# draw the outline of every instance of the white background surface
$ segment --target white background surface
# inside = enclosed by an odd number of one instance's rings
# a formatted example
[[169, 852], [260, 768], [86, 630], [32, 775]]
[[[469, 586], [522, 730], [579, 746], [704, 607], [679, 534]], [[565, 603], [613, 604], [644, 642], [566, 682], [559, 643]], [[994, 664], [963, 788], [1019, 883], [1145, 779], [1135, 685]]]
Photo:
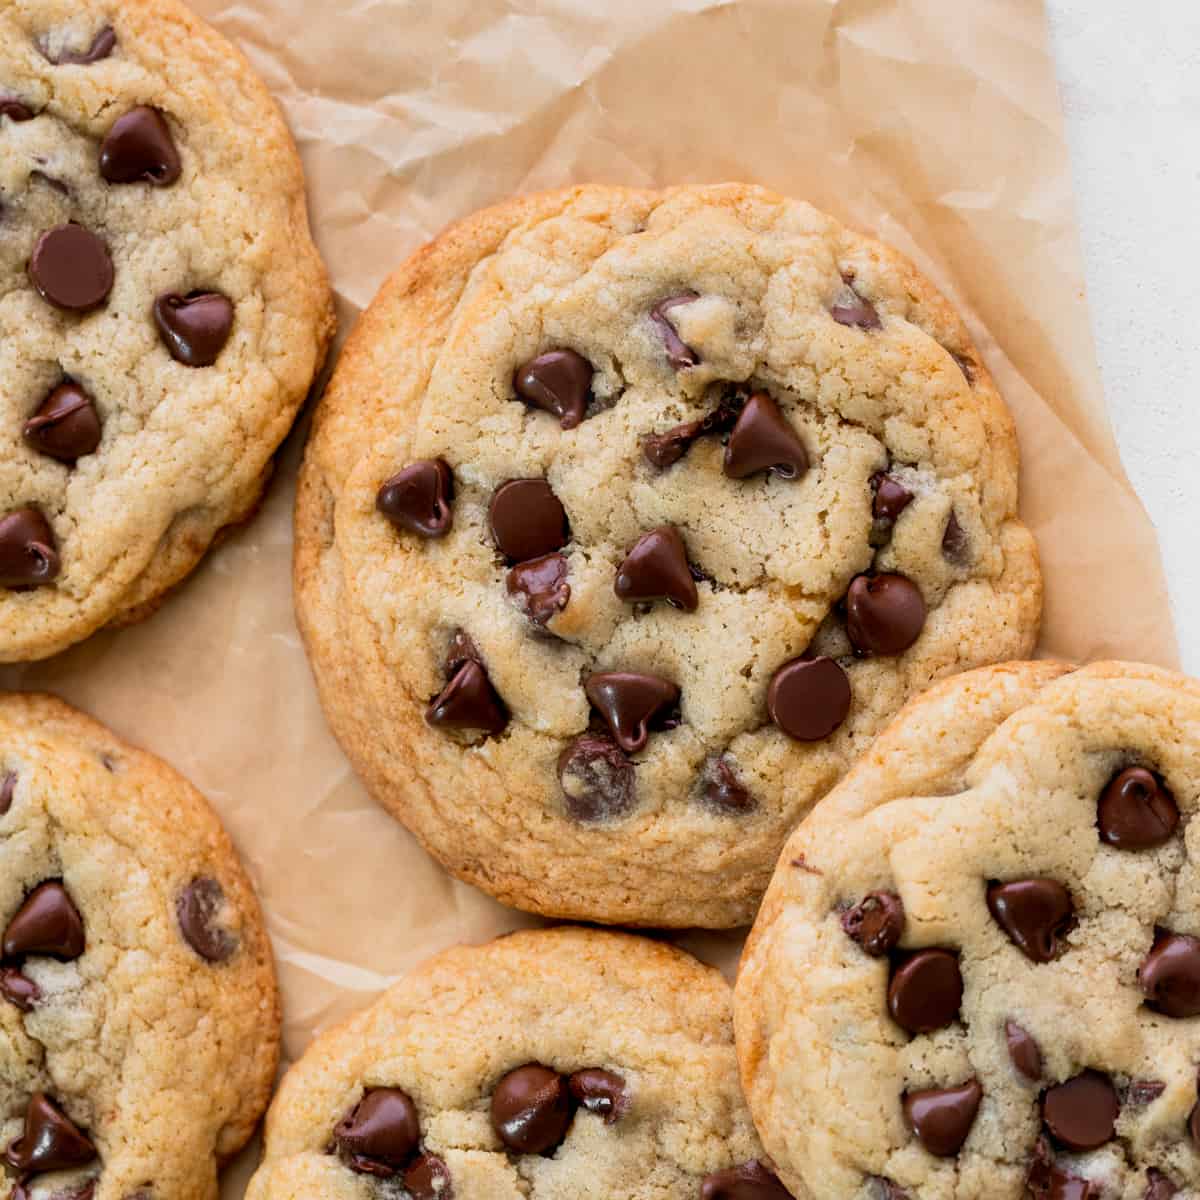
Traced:
[[1195, 0], [1047, 0], [1067, 127], [1080, 221], [1091, 315], [1103, 381], [1117, 440], [1129, 475], [1159, 531], [1185, 670], [1200, 675], [1200, 402], [1200, 4]]

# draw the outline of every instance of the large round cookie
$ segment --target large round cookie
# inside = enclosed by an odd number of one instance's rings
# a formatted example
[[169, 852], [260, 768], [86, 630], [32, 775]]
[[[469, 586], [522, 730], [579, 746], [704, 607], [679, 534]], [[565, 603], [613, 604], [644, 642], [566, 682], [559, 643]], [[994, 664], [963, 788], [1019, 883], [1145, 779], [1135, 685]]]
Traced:
[[103, 727], [52, 697], [9, 694], [0, 699], [0, 1142], [6, 1179], [0, 1179], [0, 1195], [18, 1200], [216, 1200], [218, 1166], [245, 1144], [267, 1103], [278, 1059], [279, 1010], [270, 949], [257, 902], [228, 837], [200, 794], [161, 761], [120, 741]]
[[1152, 667], [1107, 662], [1081, 669], [1031, 662], [986, 669], [948, 681], [914, 701], [788, 842], [744, 955], [736, 1000], [738, 1044], [744, 1083], [763, 1140], [795, 1196], [825, 1200], [1166, 1200], [1200, 1195], [1200, 899], [1194, 817], [1200, 805], [1200, 684]]
[[321, 364], [333, 325], [326, 275], [309, 237], [300, 162], [278, 109], [241, 54], [174, 0], [3, 0], [0, 4], [0, 662], [40, 658], [61, 650], [105, 625], [138, 619], [194, 567], [221, 529], [250, 515], [270, 475], [271, 461]]
[[931, 287], [893, 252], [801, 204], [756, 188], [733, 185], [648, 192], [593, 186], [514, 200], [455, 225], [401, 268], [361, 319], [321, 404], [296, 506], [298, 613], [330, 723], [369, 788], [451, 871], [511, 904], [547, 914], [625, 923], [727, 927], [750, 920], [785, 836], [909, 695], [940, 675], [1031, 650], [1041, 587], [1032, 539], [1015, 517], [1017, 465], [1012, 425], [962, 325]]
[[673, 948], [629, 935], [561, 928], [515, 933], [483, 946], [456, 948], [431, 959], [342, 1026], [321, 1036], [287, 1074], [268, 1116], [264, 1160], [247, 1193], [247, 1200], [367, 1200], [403, 1195], [414, 1200], [563, 1200], [788, 1200], [766, 1165], [738, 1084], [728, 986], [719, 973]]

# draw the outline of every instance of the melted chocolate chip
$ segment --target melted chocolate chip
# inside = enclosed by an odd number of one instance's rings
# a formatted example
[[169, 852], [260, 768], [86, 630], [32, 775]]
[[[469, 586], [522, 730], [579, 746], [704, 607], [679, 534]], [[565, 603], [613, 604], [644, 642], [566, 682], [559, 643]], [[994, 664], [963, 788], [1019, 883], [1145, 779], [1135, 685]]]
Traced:
[[12, 1142], [4, 1154], [9, 1165], [19, 1172], [46, 1172], [85, 1165], [96, 1158], [95, 1146], [45, 1093], [37, 1092], [30, 1098], [25, 1116], [23, 1135]]
[[889, 953], [898, 943], [904, 931], [906, 920], [902, 899], [895, 892], [877, 891], [869, 894], [855, 906], [842, 914], [841, 923], [844, 932], [870, 956], [879, 957]]
[[1151, 1167], [1147, 1173], [1147, 1187], [1142, 1200], [1171, 1200], [1176, 1195], [1178, 1190], [1174, 1183], [1165, 1175]]
[[785, 479], [796, 479], [807, 470], [809, 464], [807, 452], [794, 428], [768, 393], [760, 391], [752, 394], [746, 402], [730, 435], [724, 454], [723, 471], [729, 478], [742, 479], [761, 471], [769, 470]]
[[43, 454], [69, 464], [95, 451], [101, 439], [101, 423], [92, 398], [82, 387], [73, 381], [66, 380], [51, 391], [33, 416], [26, 421], [23, 431], [24, 440], [34, 449]]
[[84, 926], [78, 910], [61, 882], [49, 881], [38, 885], [25, 899], [6, 927], [3, 937], [3, 952], [6, 959], [26, 955], [48, 955], [63, 961], [70, 961], [79, 957], [85, 950]]
[[220, 293], [195, 290], [185, 296], [177, 293], [164, 293], [155, 300], [153, 311], [160, 337], [173, 359], [184, 365], [195, 368], [207, 367], [215, 362], [230, 336], [234, 317], [233, 303]]
[[542, 557], [560, 549], [569, 538], [566, 512], [547, 481], [539, 478], [509, 480], [494, 492], [489, 505], [489, 525], [497, 546], [510, 562], [520, 562]]
[[1200, 939], [1160, 929], [1151, 949], [1138, 970], [1138, 980], [1149, 1007], [1166, 1016], [1174, 1018], [1188, 1018], [1200, 1015]]
[[509, 721], [509, 714], [503, 702], [493, 687], [482, 663], [473, 660], [462, 663], [444, 688], [431, 702], [426, 711], [425, 719], [433, 727], [469, 731], [480, 731], [493, 736], [503, 732]]
[[690, 612], [698, 607], [698, 591], [688, 563], [686, 550], [682, 537], [673, 525], [662, 525], [642, 535], [618, 568], [613, 589], [620, 599], [631, 602], [665, 601], [677, 608]]
[[587, 1068], [571, 1074], [568, 1081], [570, 1093], [574, 1100], [586, 1110], [603, 1118], [605, 1124], [613, 1125], [628, 1111], [630, 1100], [623, 1077], [613, 1072], [598, 1068]]
[[603, 672], [590, 675], [585, 682], [585, 691], [590, 701], [604, 719], [618, 745], [627, 753], [635, 753], [646, 747], [652, 719], [677, 704], [681, 692], [677, 685], [659, 676], [632, 672]]
[[186, 942], [201, 958], [214, 963], [227, 961], [237, 948], [237, 938], [221, 924], [226, 901], [223, 889], [216, 879], [204, 876], [193, 879], [178, 895], [176, 901], [176, 914], [181, 932]]
[[416, 1158], [403, 1174], [403, 1185], [411, 1200], [454, 1200], [449, 1170], [443, 1159], [431, 1153], [425, 1153]]
[[899, 1025], [912, 1034], [929, 1033], [953, 1023], [958, 1017], [963, 991], [963, 983], [956, 955], [949, 951], [935, 948], [917, 951], [895, 966], [889, 983], [887, 996], [889, 1011]]
[[849, 712], [851, 695], [849, 679], [842, 667], [833, 659], [823, 656], [814, 658], [797, 658], [786, 663], [775, 672], [768, 690], [767, 705], [770, 718], [787, 736], [800, 741], [816, 741], [825, 738], [842, 724]]
[[578, 426], [585, 416], [594, 370], [590, 362], [577, 352], [567, 349], [557, 349], [543, 353], [519, 367], [514, 376], [514, 389], [521, 399], [532, 406], [557, 416], [562, 429], [569, 430]]
[[102, 177], [111, 184], [127, 184], [143, 181], [159, 187], [169, 186], [179, 178], [181, 171], [180, 159], [165, 119], [158, 110], [148, 106], [138, 106], [118, 118], [101, 144], [99, 159], [99, 170]]
[[28, 106], [15, 98], [9, 97], [0, 97], [0, 118], [6, 117], [15, 122], [23, 122], [33, 119], [35, 114]]
[[1003, 883], [990, 883], [987, 889], [987, 904], [992, 916], [1017, 947], [1034, 962], [1043, 963], [1052, 961], [1063, 949], [1060, 940], [1074, 925], [1074, 909], [1070, 893], [1057, 881], [1046, 878], [1034, 878]]
[[114, 282], [114, 270], [107, 246], [100, 237], [78, 224], [68, 223], [43, 232], [36, 241], [28, 266], [29, 276], [40, 295], [52, 305], [67, 311], [84, 312], [99, 306], [108, 296]]
[[1075, 1152], [1095, 1149], [1109, 1141], [1114, 1135], [1119, 1103], [1116, 1091], [1107, 1075], [1090, 1069], [1062, 1083], [1046, 1090], [1041, 1101], [1042, 1118], [1050, 1133], [1058, 1143]]
[[872, 514], [878, 520], [894, 523], [913, 498], [912, 492], [894, 477], [880, 471], [871, 477], [870, 482], [873, 491]]
[[1164, 1093], [1166, 1086], [1164, 1082], [1156, 1080], [1132, 1080], [1124, 1090], [1122, 1101], [1124, 1106], [1143, 1107], [1157, 1099]]
[[1121, 849], [1134, 850], [1155, 847], [1169, 840], [1178, 825], [1180, 814], [1172, 794], [1158, 777], [1145, 768], [1134, 766], [1119, 771], [1103, 790], [1098, 804], [1097, 821], [1102, 841]]
[[661, 470], [671, 466], [681, 458], [695, 441], [702, 436], [729, 431], [736, 423], [744, 403], [741, 393], [732, 393], [722, 397], [716, 408], [701, 418], [680, 424], [661, 434], [649, 435], [642, 442], [643, 455], [651, 465]]
[[505, 1146], [517, 1154], [545, 1154], [557, 1147], [565, 1137], [572, 1119], [572, 1106], [567, 1080], [557, 1073], [539, 1064], [531, 1063], [512, 1070], [499, 1081], [492, 1095], [490, 1110], [491, 1124]]
[[570, 600], [571, 588], [567, 582], [568, 564], [564, 555], [556, 553], [516, 564], [508, 573], [506, 584], [509, 595], [517, 598], [529, 619], [542, 627], [554, 616], [565, 609]]
[[1016, 1071], [1030, 1081], [1038, 1081], [1042, 1078], [1043, 1064], [1041, 1052], [1037, 1042], [1025, 1029], [1011, 1019], [1005, 1022], [1005, 1035], [1009, 1056]]
[[19, 588], [48, 584], [58, 577], [60, 570], [60, 560], [51, 526], [37, 509], [27, 507], [12, 512], [0, 519], [0, 587]]
[[55, 55], [48, 51], [45, 45], [39, 41], [38, 48], [45, 59], [53, 65], [91, 65], [110, 56], [117, 43], [115, 32], [111, 27], [105, 26], [98, 31], [89, 47], [82, 51], [63, 49]]
[[334, 1143], [339, 1153], [356, 1172], [389, 1178], [405, 1166], [417, 1151], [420, 1139], [419, 1119], [415, 1104], [407, 1093], [397, 1088], [378, 1088], [366, 1092], [362, 1098], [340, 1121], [333, 1131]]
[[702, 787], [703, 797], [710, 807], [727, 814], [743, 814], [754, 810], [757, 806], [755, 798], [738, 780], [736, 774], [724, 756], [713, 761], [705, 774]]
[[376, 509], [399, 529], [429, 538], [441, 538], [449, 532], [452, 524], [453, 476], [450, 468], [442, 459], [417, 461], [405, 467], [382, 484], [376, 496]]
[[677, 370], [687, 369], [696, 365], [701, 361], [699, 355], [682, 341], [674, 325], [667, 315], [673, 308], [690, 303], [699, 298], [698, 292], [686, 291], [659, 301], [650, 311], [650, 319], [658, 329], [664, 345], [670, 365]]
[[907, 1094], [903, 1099], [903, 1107], [907, 1121], [922, 1145], [929, 1153], [939, 1157], [951, 1157], [956, 1155], [966, 1141], [976, 1117], [983, 1095], [982, 1087], [977, 1080], [973, 1079], [960, 1086], [928, 1090]]
[[954, 510], [951, 511], [945, 527], [941, 544], [941, 552], [946, 560], [956, 566], [966, 566], [970, 560], [968, 538], [960, 523]]
[[30, 1012], [41, 995], [40, 990], [36, 983], [14, 967], [0, 967], [0, 995], [22, 1011]]
[[740, 1165], [705, 1176], [701, 1183], [700, 1200], [791, 1200], [790, 1193], [785, 1189], [776, 1176], [761, 1160], [751, 1160]]
[[830, 309], [830, 314], [836, 322], [845, 326], [857, 327], [864, 330], [876, 330], [882, 327], [876, 308], [854, 289], [852, 276], [843, 276], [843, 286]]
[[861, 655], [897, 655], [909, 648], [918, 638], [924, 626], [926, 615], [926, 607], [921, 593], [915, 584], [905, 576], [893, 572], [874, 575], [859, 575], [852, 580], [846, 598], [846, 632], [857, 653]]
[[615, 819], [624, 815], [634, 807], [636, 801], [634, 765], [610, 737], [588, 733], [580, 736], [563, 750], [558, 759], [558, 773], [567, 813], [577, 822], [590, 823]]
[[1026, 1189], [1030, 1200], [1097, 1200], [1102, 1193], [1088, 1181], [1069, 1172], [1055, 1163], [1048, 1143], [1043, 1136], [1036, 1144], [1026, 1178]]
[[15, 771], [9, 771], [0, 776], [0, 816], [7, 814], [11, 808], [17, 780], [17, 775]]

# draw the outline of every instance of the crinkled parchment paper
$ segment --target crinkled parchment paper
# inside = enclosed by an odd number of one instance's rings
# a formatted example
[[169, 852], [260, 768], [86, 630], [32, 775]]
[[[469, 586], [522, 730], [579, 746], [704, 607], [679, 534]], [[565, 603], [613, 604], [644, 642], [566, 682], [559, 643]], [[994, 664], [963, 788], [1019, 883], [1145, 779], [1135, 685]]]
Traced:
[[[313, 224], [337, 288], [343, 333], [393, 266], [446, 223], [509, 193], [585, 180], [643, 185], [740, 179], [804, 198], [902, 249], [933, 277], [963, 312], [1020, 426], [1024, 515], [1039, 539], [1048, 590], [1043, 652], [1079, 659], [1113, 655], [1175, 665], [1175, 643], [1153, 530], [1124, 477], [1106, 417], [1088, 325], [1061, 115], [1040, 0], [424, 0], [193, 0], [197, 9], [244, 50], [283, 104], [308, 168]], [[229, 540], [154, 618], [132, 630], [103, 635], [44, 665], [0, 671], [0, 685], [55, 690], [181, 768], [219, 808], [255, 878], [270, 921], [286, 1000], [286, 1053], [296, 1056], [316, 1031], [365, 1004], [390, 980], [433, 951], [459, 940], [479, 940], [526, 920], [448, 878], [366, 797], [326, 729], [291, 614], [290, 509], [303, 425], [282, 452], [277, 478], [260, 517]], [[729, 965], [737, 938], [696, 935], [687, 944]], [[240, 1196], [247, 1157], [227, 1179], [227, 1196]]]

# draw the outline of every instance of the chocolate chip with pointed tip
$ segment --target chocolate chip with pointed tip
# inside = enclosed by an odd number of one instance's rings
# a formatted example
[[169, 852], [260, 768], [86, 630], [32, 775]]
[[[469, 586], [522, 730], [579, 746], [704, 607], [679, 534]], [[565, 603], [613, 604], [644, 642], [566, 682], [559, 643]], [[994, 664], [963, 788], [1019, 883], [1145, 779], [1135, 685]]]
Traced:
[[95, 1147], [54, 1101], [42, 1092], [35, 1092], [29, 1101], [24, 1120], [24, 1133], [10, 1144], [4, 1155], [9, 1165], [19, 1172], [43, 1172], [83, 1166], [97, 1157]]
[[739, 780], [728, 760], [723, 756], [713, 760], [703, 776], [702, 795], [709, 807], [723, 814], [744, 814], [752, 811], [758, 806], [755, 797]]
[[627, 753], [635, 753], [645, 748], [653, 719], [677, 703], [681, 692], [677, 685], [657, 675], [631, 672], [597, 672], [589, 676], [585, 683], [585, 691], [588, 698], [607, 723], [617, 744]]
[[409, 1163], [419, 1146], [420, 1130], [418, 1113], [412, 1098], [400, 1088], [382, 1087], [367, 1091], [354, 1107], [340, 1120], [333, 1132], [334, 1146], [354, 1172], [389, 1178]]
[[453, 1200], [453, 1190], [449, 1170], [444, 1160], [440, 1157], [431, 1153], [420, 1154], [405, 1170], [402, 1179], [404, 1188], [411, 1200]]
[[234, 319], [234, 306], [227, 297], [217, 292], [194, 290], [187, 294], [165, 293], [155, 299], [153, 310], [155, 320], [161, 339], [173, 359], [188, 367], [201, 368], [213, 365], [229, 339]]
[[632, 810], [636, 802], [635, 767], [613, 739], [608, 736], [586, 733], [577, 738], [564, 749], [558, 758], [558, 774], [567, 813], [575, 820], [586, 824], [618, 819]]
[[1170, 839], [1178, 825], [1180, 814], [1172, 794], [1163, 781], [1150, 771], [1140, 766], [1132, 766], [1119, 771], [1105, 787], [1098, 802], [1097, 821], [1101, 840], [1120, 849], [1135, 850], [1156, 847]]
[[906, 1119], [923, 1147], [931, 1154], [938, 1157], [952, 1157], [957, 1154], [970, 1134], [983, 1096], [983, 1090], [977, 1079], [973, 1079], [956, 1087], [927, 1089], [905, 1095], [902, 1102]]
[[1051, 1135], [1057, 1142], [1071, 1150], [1084, 1151], [1096, 1149], [1113, 1138], [1119, 1109], [1118, 1095], [1108, 1076], [1096, 1070], [1088, 1069], [1068, 1080], [1046, 1090], [1041, 1101], [1042, 1118]]
[[1138, 982], [1146, 998], [1146, 1005], [1165, 1016], [1182, 1019], [1200, 1015], [1200, 938], [1159, 929], [1152, 947], [1138, 970]]
[[545, 626], [549, 620], [565, 609], [570, 600], [571, 588], [567, 581], [568, 571], [567, 559], [561, 554], [555, 553], [516, 564], [508, 573], [506, 583], [508, 593], [516, 599], [530, 620], [539, 626]]
[[0, 994], [21, 1011], [28, 1012], [32, 1010], [36, 1002], [41, 996], [40, 987], [15, 967], [0, 967]]
[[724, 453], [723, 472], [730, 478], [743, 479], [762, 471], [770, 471], [785, 479], [796, 479], [807, 470], [809, 463], [807, 452], [794, 428], [768, 393], [761, 391], [753, 394], [746, 402], [730, 434]]
[[556, 1072], [540, 1064], [530, 1062], [507, 1073], [498, 1083], [491, 1098], [490, 1119], [494, 1130], [507, 1148], [518, 1154], [545, 1154], [557, 1147], [565, 1137], [572, 1119], [572, 1103], [567, 1080]]
[[739, 1165], [706, 1175], [701, 1182], [700, 1200], [791, 1200], [790, 1194], [783, 1186], [774, 1173], [762, 1160], [754, 1159]]
[[1038, 1137], [1026, 1176], [1026, 1187], [1029, 1200], [1098, 1200], [1102, 1191], [1089, 1181], [1073, 1174], [1055, 1163], [1050, 1147], [1045, 1137]]
[[473, 732], [480, 731], [489, 735], [498, 735], [507, 727], [509, 720], [508, 711], [494, 688], [482, 663], [473, 660], [464, 662], [442, 690], [431, 702], [426, 710], [425, 719], [432, 727]]
[[1171, 1200], [1178, 1192], [1176, 1185], [1164, 1174], [1150, 1167], [1147, 1172], [1147, 1187], [1143, 1195], [1143, 1200]]
[[35, 413], [26, 422], [23, 429], [24, 439], [34, 450], [70, 465], [95, 451], [101, 439], [101, 423], [92, 397], [82, 386], [71, 380], [65, 380], [51, 391]]
[[376, 495], [376, 509], [399, 529], [428, 538], [442, 538], [450, 531], [453, 517], [451, 506], [454, 494], [454, 481], [451, 469], [442, 459], [415, 461], [382, 483]]
[[15, 122], [23, 122], [33, 119], [35, 114], [26, 104], [13, 97], [0, 97], [0, 118], [6, 117]]
[[102, 142], [99, 155], [99, 170], [102, 177], [111, 184], [146, 182], [158, 187], [169, 186], [179, 178], [181, 171], [180, 159], [167, 123], [161, 112], [149, 106], [141, 105], [132, 109], [117, 119]]
[[599, 1068], [587, 1068], [574, 1072], [569, 1078], [568, 1083], [571, 1094], [575, 1101], [587, 1111], [602, 1117], [606, 1125], [613, 1125], [628, 1111], [630, 1100], [624, 1078], [615, 1072]]
[[989, 883], [987, 890], [987, 905], [993, 917], [1014, 944], [1031, 960], [1038, 963], [1050, 962], [1060, 954], [1064, 948], [1061, 941], [1074, 925], [1074, 906], [1069, 892], [1062, 884], [1050, 878], [1031, 878], [1001, 883]]
[[3, 936], [3, 952], [6, 959], [27, 955], [48, 955], [63, 961], [70, 961], [79, 957], [85, 950], [85, 937], [82, 917], [61, 881], [48, 881], [40, 884], [30, 892], [9, 922]]
[[851, 278], [843, 277], [843, 285], [830, 308], [830, 314], [836, 322], [844, 326], [855, 327], [865, 330], [877, 330], [881, 328], [881, 322], [876, 308], [853, 288]]
[[958, 1017], [963, 991], [963, 983], [957, 955], [940, 947], [916, 951], [893, 966], [887, 997], [889, 1011], [899, 1025], [911, 1034], [930, 1033], [953, 1023]]
[[548, 482], [542, 478], [523, 478], [506, 481], [493, 493], [488, 510], [489, 526], [499, 551], [511, 562], [522, 562], [547, 555], [560, 549], [569, 539], [567, 516], [564, 508]]
[[965, 566], [970, 562], [969, 545], [969, 540], [957, 516], [956, 512], [952, 509], [949, 515], [943, 534], [941, 545], [941, 551], [946, 560], [957, 566]]
[[903, 903], [899, 895], [888, 891], [875, 891], [867, 895], [862, 901], [842, 914], [841, 923], [844, 932], [870, 956], [881, 957], [895, 948], [903, 934], [906, 921]]
[[1016, 1022], [1009, 1020], [1005, 1024], [1006, 1043], [1010, 1059], [1017, 1072], [1030, 1081], [1037, 1082], [1042, 1078], [1043, 1062], [1040, 1048], [1035, 1038]]
[[594, 369], [591, 363], [576, 351], [568, 349], [555, 349], [539, 355], [518, 368], [514, 376], [514, 389], [519, 397], [528, 404], [557, 416], [564, 431], [578, 426], [586, 415]]
[[678, 371], [696, 366], [700, 361], [700, 356], [681, 339], [675, 326], [667, 315], [673, 308], [690, 303], [700, 298], [698, 293], [688, 290], [663, 299], [653, 306], [650, 312], [650, 318], [657, 328], [662, 339], [670, 365]]
[[893, 523], [913, 499], [913, 493], [893, 476], [884, 472], [877, 472], [869, 478], [873, 494], [872, 505], [872, 514], [876, 519]]
[[94, 36], [90, 45], [86, 50], [78, 51], [63, 48], [55, 54], [50, 53], [43, 41], [38, 41], [38, 48], [43, 57], [53, 65], [91, 65], [110, 56], [117, 43], [115, 31], [110, 26], [104, 26]]
[[17, 773], [13, 771], [8, 771], [0, 775], [0, 816], [7, 814], [11, 808], [17, 780]]
[[214, 877], [201, 876], [193, 879], [181, 890], [176, 899], [176, 915], [182, 935], [189, 946], [203, 959], [213, 964], [227, 961], [237, 949], [238, 939], [226, 926], [226, 898], [223, 888]]
[[822, 656], [814, 658], [796, 658], [786, 663], [775, 672], [768, 690], [767, 705], [770, 718], [787, 736], [799, 741], [815, 741], [823, 739], [836, 730], [845, 720], [851, 705], [851, 690], [848, 676], [842, 667], [832, 658]]
[[97, 308], [107, 297], [114, 283], [114, 268], [107, 246], [101, 238], [79, 224], [67, 223], [45, 231], [37, 238], [28, 265], [28, 274], [39, 294], [49, 303], [63, 310], [82, 313]]
[[52, 529], [46, 519], [37, 509], [27, 507], [13, 511], [0, 519], [0, 588], [22, 588], [49, 584], [58, 577], [61, 565]]
[[857, 653], [864, 656], [890, 656], [902, 653], [915, 643], [923, 629], [926, 617], [926, 606], [918, 586], [905, 576], [897, 573], [882, 573], [873, 575], [858, 575], [852, 580], [846, 596], [846, 632]]
[[665, 601], [677, 608], [690, 612], [695, 611], [698, 605], [698, 591], [689, 566], [686, 549], [682, 537], [673, 525], [663, 525], [649, 531], [641, 536], [618, 567], [613, 589], [620, 599], [631, 602]]

